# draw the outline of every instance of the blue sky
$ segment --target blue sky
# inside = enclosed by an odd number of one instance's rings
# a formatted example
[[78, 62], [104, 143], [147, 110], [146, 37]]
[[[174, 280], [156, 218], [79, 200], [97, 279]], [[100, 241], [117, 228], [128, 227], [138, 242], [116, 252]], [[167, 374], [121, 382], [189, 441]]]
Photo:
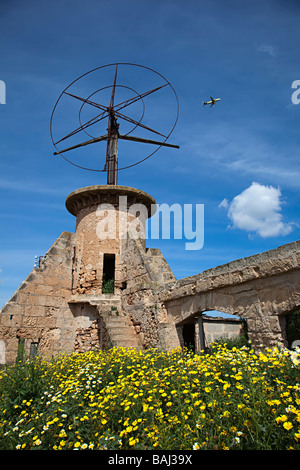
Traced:
[[[171, 83], [178, 97], [180, 110], [178, 122], [169, 141], [180, 146], [179, 150], [163, 148], [144, 163], [119, 173], [119, 184], [136, 187], [150, 193], [159, 204], [204, 204], [204, 247], [200, 250], [186, 251], [185, 240], [148, 240], [147, 246], [160, 248], [178, 279], [247, 256], [275, 248], [299, 239], [299, 135], [300, 105], [292, 103], [292, 83], [300, 78], [299, 43], [300, 3], [292, 0], [239, 1], [235, 0], [158, 0], [84, 0], [54, 0], [41, 2], [37, 0], [2, 0], [0, 10], [0, 79], [6, 83], [6, 104], [0, 104], [0, 215], [1, 219], [0, 246], [0, 307], [8, 300], [33, 267], [35, 255], [43, 255], [62, 232], [75, 230], [75, 219], [64, 207], [66, 196], [77, 188], [97, 184], [106, 184], [106, 174], [83, 171], [54, 156], [49, 127], [51, 112], [60, 93], [77, 77], [94, 68], [117, 62], [139, 64], [159, 72]], [[148, 84], [133, 73], [131, 86], [141, 94]], [[149, 121], [154, 129], [161, 125], [166, 107]], [[221, 101], [211, 108], [201, 106], [209, 96], [221, 97]], [[145, 152], [144, 144], [132, 144], [127, 153]], [[99, 89], [103, 86], [99, 75]], [[120, 149], [119, 158], [125, 158]]]

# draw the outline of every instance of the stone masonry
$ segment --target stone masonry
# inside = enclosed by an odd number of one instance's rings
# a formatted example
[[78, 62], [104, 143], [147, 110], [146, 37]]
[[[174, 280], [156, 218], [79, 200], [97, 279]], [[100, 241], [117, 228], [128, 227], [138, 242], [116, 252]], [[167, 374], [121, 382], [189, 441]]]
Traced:
[[[188, 323], [199, 325], [197, 318], [209, 310], [218, 310], [239, 316], [247, 320], [249, 337], [255, 345], [271, 345], [278, 341], [285, 343], [284, 316], [300, 306], [300, 242], [296, 242], [265, 253], [229, 263], [188, 278], [177, 281], [160, 250], [146, 247], [144, 233], [146, 220], [153, 212], [155, 201], [152, 197], [140, 190], [123, 186], [88, 186], [71, 193], [66, 200], [66, 209], [76, 217], [76, 233], [63, 232], [40, 261], [40, 265], [32, 270], [2, 309], [0, 315], [0, 363], [13, 363], [21, 354], [27, 359], [35, 347], [40, 355], [48, 356], [108, 348], [113, 346], [130, 347], [141, 349], [152, 347], [168, 350], [182, 346], [182, 327]], [[207, 342], [211, 339], [207, 323], [204, 329]], [[104, 289], [108, 277], [112, 277], [109, 289]], [[241, 325], [236, 323], [235, 329], [238, 333]]]
[[298, 309], [300, 305], [300, 240], [267, 252], [231, 262], [222, 266], [210, 269], [194, 276], [177, 281], [169, 291], [165, 291], [160, 297], [161, 302], [167, 307], [169, 322], [173, 321], [174, 325], [182, 325], [196, 317], [203, 312], [211, 310], [218, 310], [230, 314], [236, 315], [246, 320], [249, 338], [256, 348], [260, 345], [271, 346], [281, 343], [286, 346], [285, 323], [288, 314]]

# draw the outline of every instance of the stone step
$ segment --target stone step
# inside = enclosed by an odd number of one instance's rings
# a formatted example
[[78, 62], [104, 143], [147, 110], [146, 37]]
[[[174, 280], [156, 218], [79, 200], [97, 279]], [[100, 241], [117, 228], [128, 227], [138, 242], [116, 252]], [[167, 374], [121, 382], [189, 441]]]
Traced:
[[110, 323], [112, 325], [130, 325], [130, 322], [125, 318], [124, 320], [124, 316], [122, 319], [116, 319], [109, 317], [105, 318], [104, 316], [103, 320], [104, 318], [105, 323]]
[[135, 336], [134, 332], [130, 329], [126, 328], [116, 328], [108, 326], [106, 326], [106, 327], [109, 332], [110, 336], [122, 335], [128, 337], [133, 337]]
[[135, 348], [142, 349], [138, 338], [135, 334], [129, 318], [124, 316], [120, 316], [105, 314], [103, 317], [109, 336], [113, 346], [120, 347], [131, 347]]
[[136, 340], [135, 336], [130, 336], [122, 334], [114, 334], [116, 335], [111, 335], [110, 338], [113, 341], [117, 341], [119, 343], [123, 343], [128, 341], [132, 343], [133, 343], [137, 342], [134, 340]]
[[112, 341], [112, 346], [117, 347], [130, 348], [140, 350], [143, 348], [139, 345], [130, 343], [115, 344]]
[[126, 335], [130, 335], [135, 336], [135, 334], [131, 326], [127, 325], [126, 327], [124, 326], [118, 326], [106, 325], [106, 327], [110, 332], [112, 335], [119, 334]]
[[138, 349], [142, 349], [142, 348], [138, 341], [132, 340], [125, 338], [120, 338], [114, 339], [116, 338], [111, 338], [111, 344], [116, 347], [132, 347]]
[[102, 315], [103, 319], [105, 322], [109, 322], [113, 324], [123, 323], [124, 324], [128, 324], [128, 319], [127, 321], [126, 317], [114, 317], [106, 315]]
[[119, 327], [127, 328], [131, 326], [131, 324], [127, 321], [123, 321], [121, 320], [117, 321], [110, 319], [104, 319], [104, 321], [107, 327], [108, 325], [111, 326], [113, 328], [121, 328]]

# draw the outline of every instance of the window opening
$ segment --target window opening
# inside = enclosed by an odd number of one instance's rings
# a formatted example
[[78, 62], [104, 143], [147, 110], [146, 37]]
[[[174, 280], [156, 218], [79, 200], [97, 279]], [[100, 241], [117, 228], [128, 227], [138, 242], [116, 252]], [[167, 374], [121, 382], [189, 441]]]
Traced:
[[113, 254], [104, 254], [103, 265], [103, 276], [102, 289], [102, 293], [114, 293], [115, 271], [115, 255]]
[[38, 354], [38, 342], [31, 342], [30, 349], [30, 358], [35, 358]]
[[18, 348], [16, 362], [22, 362], [24, 360], [25, 348], [25, 338], [19, 338], [18, 341]]

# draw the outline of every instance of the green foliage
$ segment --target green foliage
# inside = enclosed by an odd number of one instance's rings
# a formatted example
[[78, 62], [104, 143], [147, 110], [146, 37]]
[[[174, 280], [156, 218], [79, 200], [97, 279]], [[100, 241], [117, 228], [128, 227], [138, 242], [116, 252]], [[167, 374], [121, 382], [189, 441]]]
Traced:
[[25, 348], [25, 340], [24, 338], [20, 338], [18, 344], [18, 348], [16, 362], [22, 362], [24, 360]]
[[114, 280], [113, 278], [109, 279], [106, 279], [106, 277], [105, 272], [103, 276], [102, 287], [102, 294], [109, 293], [113, 294], [114, 292]]
[[223, 345], [227, 347], [230, 351], [234, 348], [242, 348], [243, 346], [247, 347], [248, 345], [248, 339], [246, 334], [242, 334], [233, 338], [223, 337], [218, 338], [215, 342], [217, 344]]

